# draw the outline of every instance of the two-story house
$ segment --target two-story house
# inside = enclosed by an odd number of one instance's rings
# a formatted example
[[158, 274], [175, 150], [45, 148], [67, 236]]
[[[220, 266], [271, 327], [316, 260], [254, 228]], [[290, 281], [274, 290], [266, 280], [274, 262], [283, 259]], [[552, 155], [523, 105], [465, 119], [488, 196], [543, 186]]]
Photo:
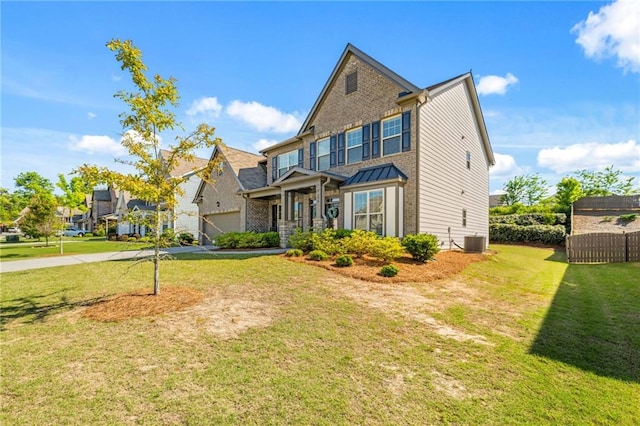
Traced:
[[[263, 158], [255, 162], [266, 167], [266, 181], [261, 187], [241, 189], [232, 195], [239, 205], [237, 230], [263, 231], [278, 228], [283, 246], [296, 228], [320, 230], [327, 227], [370, 230], [382, 235], [400, 237], [413, 233], [431, 233], [437, 235], [445, 249], [455, 243], [462, 246], [466, 235], [488, 236], [489, 169], [495, 162], [471, 73], [466, 73], [425, 88], [416, 86], [352, 45], [348, 43], [297, 135], [263, 150]], [[199, 193], [200, 206], [206, 204], [206, 193], [202, 189]], [[215, 183], [209, 192], [225, 190]]]

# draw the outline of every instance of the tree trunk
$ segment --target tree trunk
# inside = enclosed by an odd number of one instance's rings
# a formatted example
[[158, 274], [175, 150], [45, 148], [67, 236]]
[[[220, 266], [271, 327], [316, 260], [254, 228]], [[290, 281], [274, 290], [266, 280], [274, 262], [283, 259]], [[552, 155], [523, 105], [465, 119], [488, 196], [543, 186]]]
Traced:
[[155, 234], [154, 257], [154, 295], [159, 295], [160, 291], [160, 249], [161, 225], [160, 205], [161, 204], [157, 203], [155, 213], [155, 228], [154, 230]]

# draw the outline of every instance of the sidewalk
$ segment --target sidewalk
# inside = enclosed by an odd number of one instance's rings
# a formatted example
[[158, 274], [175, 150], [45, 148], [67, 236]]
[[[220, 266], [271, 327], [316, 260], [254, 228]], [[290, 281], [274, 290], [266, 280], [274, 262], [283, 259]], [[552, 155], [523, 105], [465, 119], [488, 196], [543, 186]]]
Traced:
[[[0, 262], [0, 273], [21, 271], [35, 269], [106, 261], [114, 261], [148, 257], [154, 254], [153, 249], [144, 249], [146, 250], [112, 252], [89, 254], [39, 258], [13, 261]], [[274, 249], [243, 251], [221, 251], [205, 249], [201, 246], [190, 246], [186, 247], [173, 247], [161, 250], [162, 254], [169, 254], [191, 252], [201, 252], [205, 254], [216, 255], [273, 254], [278, 254], [284, 252], [284, 249]]]

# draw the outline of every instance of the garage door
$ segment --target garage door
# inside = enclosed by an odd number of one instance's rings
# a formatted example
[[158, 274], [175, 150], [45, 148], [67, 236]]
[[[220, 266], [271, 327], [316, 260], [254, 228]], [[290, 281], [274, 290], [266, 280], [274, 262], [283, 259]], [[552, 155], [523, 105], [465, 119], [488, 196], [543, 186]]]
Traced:
[[229, 213], [224, 213], [208, 215], [205, 218], [203, 225], [204, 234], [209, 238], [204, 238], [204, 244], [211, 244], [211, 240], [214, 240], [217, 235], [228, 232], [235, 232], [240, 231], [240, 212], [231, 212]]

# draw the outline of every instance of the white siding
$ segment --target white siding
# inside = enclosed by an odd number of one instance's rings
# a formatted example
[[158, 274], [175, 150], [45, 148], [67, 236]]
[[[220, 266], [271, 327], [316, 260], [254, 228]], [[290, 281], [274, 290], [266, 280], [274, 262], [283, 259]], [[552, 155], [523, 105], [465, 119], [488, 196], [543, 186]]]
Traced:
[[396, 212], [398, 209], [398, 205], [396, 195], [396, 187], [387, 187], [385, 197], [385, 225], [386, 229], [385, 232], [385, 236], [389, 236], [393, 237], [398, 236], [396, 230]]
[[343, 196], [344, 198], [344, 213], [343, 215], [344, 225], [343, 225], [345, 229], [352, 229], [352, 217], [353, 213], [352, 208], [352, 192], [345, 192]]
[[[485, 236], [488, 242], [489, 162], [485, 153], [466, 85], [464, 81], [438, 94], [419, 108], [419, 193], [420, 201], [418, 227], [420, 233], [431, 233], [437, 235], [441, 242], [443, 250], [456, 247], [450, 243], [449, 236], [457, 244], [463, 248], [464, 236], [471, 235]], [[467, 209], [467, 227], [462, 226], [462, 209]], [[466, 159], [467, 151], [471, 153], [471, 168], [467, 170]]]
[[175, 210], [176, 216], [175, 214], [174, 228], [177, 233], [187, 232], [190, 233], [197, 238], [199, 234], [198, 229], [199, 222], [198, 213], [198, 205], [192, 202], [196, 194], [201, 179], [193, 174], [189, 180], [183, 183], [182, 187], [184, 194], [178, 198]]

